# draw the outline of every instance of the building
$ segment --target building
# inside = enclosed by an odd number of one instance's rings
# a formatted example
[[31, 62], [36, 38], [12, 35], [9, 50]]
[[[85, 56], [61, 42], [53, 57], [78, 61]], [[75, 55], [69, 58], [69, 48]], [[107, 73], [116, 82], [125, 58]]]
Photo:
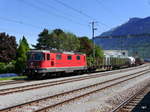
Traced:
[[105, 57], [115, 57], [124, 58], [128, 57], [128, 51], [126, 50], [104, 50], [104, 53]]

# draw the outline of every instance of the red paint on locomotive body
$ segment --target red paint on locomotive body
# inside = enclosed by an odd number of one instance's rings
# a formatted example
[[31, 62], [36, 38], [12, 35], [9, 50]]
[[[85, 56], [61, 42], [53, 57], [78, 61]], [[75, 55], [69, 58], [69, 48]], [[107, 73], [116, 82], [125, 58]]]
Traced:
[[[41, 68], [57, 67], [75, 67], [82, 66], [86, 66], [86, 56], [82, 54], [74, 54], [58, 53], [50, 53], [47, 52], [43, 54], [45, 54], [45, 60], [41, 61]], [[51, 56], [50, 57], [50, 58], [47, 57]], [[77, 58], [78, 56], [78, 60]]]
[[40, 73], [44, 72], [42, 73], [53, 72], [61, 72], [65, 71], [66, 72], [68, 71], [83, 70], [87, 68], [86, 55], [84, 54], [68, 52], [51, 52], [47, 50], [31, 50], [28, 54], [28, 61], [27, 68], [28, 70], [33, 72], [35, 71]]

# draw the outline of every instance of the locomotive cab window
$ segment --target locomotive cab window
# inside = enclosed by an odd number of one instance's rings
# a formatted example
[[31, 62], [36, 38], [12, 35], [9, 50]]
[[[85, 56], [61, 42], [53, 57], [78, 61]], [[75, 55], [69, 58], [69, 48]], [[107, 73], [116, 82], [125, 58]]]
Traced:
[[72, 60], [72, 56], [68, 55], [70, 56], [67, 56], [68, 61], [69, 60]]
[[76, 59], [79, 60], [80, 60], [80, 56], [76, 56]]
[[47, 60], [50, 60], [50, 54], [47, 54]]
[[62, 55], [61, 54], [57, 54], [56, 57], [57, 60], [61, 60], [62, 59]]
[[28, 53], [27, 56], [28, 60], [33, 61], [39, 61], [44, 60], [44, 54], [40, 53]]

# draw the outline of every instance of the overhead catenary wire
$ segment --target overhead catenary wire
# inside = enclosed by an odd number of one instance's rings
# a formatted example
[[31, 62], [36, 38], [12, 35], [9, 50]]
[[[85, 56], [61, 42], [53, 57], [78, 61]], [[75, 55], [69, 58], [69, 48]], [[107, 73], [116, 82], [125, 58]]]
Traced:
[[18, 20], [8, 18], [2, 17], [0, 17], [0, 20], [7, 21], [8, 22], [20, 24], [25, 25], [38, 29], [40, 28], [40, 29], [45, 27], [38, 26], [30, 23], [29, 23]]
[[[48, 2], [49, 3], [42, 1], [44, 0], [35, 0], [37, 4], [38, 3], [41, 5], [45, 7], [46, 5], [46, 7], [51, 9], [51, 12], [53, 10], [54, 11], [61, 14], [65, 15], [66, 18], [66, 15], [68, 19], [69, 18], [71, 17], [72, 20], [76, 20], [76, 22], [80, 23], [79, 24], [87, 26], [87, 24], [82, 23], [78, 21], [76, 19], [77, 16], [76, 16], [73, 14], [68, 13], [64, 12], [63, 11], [58, 9], [59, 8], [54, 7], [53, 5]], [[80, 21], [81, 21], [81, 20], [80, 19]], [[87, 23], [88, 23], [88, 22], [87, 21]]]
[[82, 15], [87, 18], [92, 19], [94, 18], [84, 12], [72, 7], [72, 6], [69, 5], [59, 0], [53, 0], [56, 2], [62, 5], [67, 8], [76, 12]]
[[59, 18], [66, 20], [66, 21], [74, 23], [85, 27], [86, 26], [87, 28], [87, 25], [73, 20], [72, 19], [56, 13], [53, 13], [53, 12], [42, 7], [41, 8], [41, 4], [39, 5], [36, 4], [25, 0], [22, 0], [22, 2], [23, 2], [27, 5], [40, 11], [47, 14], [48, 15], [50, 15], [51, 13], [51, 15], [56, 17]]
[[[62, 15], [60, 15], [56, 13], [54, 13], [49, 10], [48, 10], [44, 7], [42, 6], [46, 5], [45, 1], [43, 5], [40, 3], [40, 4], [35, 0], [37, 2], [33, 2], [25, 0], [18, 0], [16, 1], [23, 2], [25, 4], [38, 10], [49, 15], [51, 14], [52, 15], [58, 18], [58, 17], [62, 19], [63, 17], [63, 19], [68, 21], [72, 23], [76, 23], [77, 24], [85, 27], [85, 26], [87, 27], [88, 26], [89, 27], [88, 23], [86, 26], [86, 24], [78, 23], [78, 22], [66, 17]], [[0, 17], [0, 19], [6, 21], [19, 24], [25, 25], [36, 28], [37, 29], [44, 29], [45, 27], [40, 26], [25, 22], [20, 20], [12, 19], [9, 18], [8, 20], [8, 18]], [[92, 16], [91, 18], [91, 16], [87, 14], [82, 11], [79, 10], [75, 8], [73, 8], [74, 10], [75, 11], [86, 17], [86, 18], [94, 20]], [[99, 21], [98, 22], [105, 26], [109, 27], [108, 25]], [[51, 5], [47, 5], [47, 7], [49, 6]], [[59, 1], [61, 0], [56, 0]], [[55, 10], [57, 9], [56, 7]]]
[[[117, 18], [118, 19], [119, 18], [118, 15], [110, 10], [109, 9], [109, 8], [103, 5], [102, 0], [95, 0], [99, 5], [103, 7], [104, 11], [108, 13], [112, 16]], [[121, 21], [120, 18], [119, 20]]]
[[147, 1], [150, 6], [150, 0]]
[[[19, 35], [20, 38], [21, 36], [23, 37], [24, 36], [27, 38], [27, 40], [31, 40], [31, 38], [29, 38], [29, 34], [30, 36], [33, 36], [33, 33], [32, 32], [22, 32], [22, 31], [21, 32], [18, 32], [18, 30], [12, 29], [12, 28], [10, 29], [10, 28], [4, 28], [4, 27], [3, 28], [2, 27], [0, 27], [0, 30], [2, 34], [2, 32], [6, 32], [7, 31], [7, 33], [9, 32], [9, 35], [14, 36], [14, 32], [15, 32], [15, 34]], [[15, 35], [15, 37], [19, 37]], [[19, 42], [19, 39], [18, 42]], [[27, 33], [27, 34], [26, 33]], [[26, 35], [26, 36], [25, 35]], [[32, 39], [33, 40], [33, 39]]]
[[[91, 20], [94, 20], [95, 22], [96, 19], [84, 12], [73, 7], [59, 0], [53, 0], [56, 2], [71, 10], [77, 13], [78, 13], [83, 16]], [[104, 23], [100, 21], [99, 22], [100, 24], [104, 26], [109, 27], [109, 26]]]

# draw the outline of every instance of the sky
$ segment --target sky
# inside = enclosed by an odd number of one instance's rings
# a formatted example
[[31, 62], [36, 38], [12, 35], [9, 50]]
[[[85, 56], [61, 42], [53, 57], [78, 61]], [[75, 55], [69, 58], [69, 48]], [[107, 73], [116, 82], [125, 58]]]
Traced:
[[95, 21], [95, 27], [98, 29], [94, 32], [96, 36], [101, 34], [101, 33], [111, 29], [128, 21], [130, 18], [135, 17], [144, 18], [150, 16], [150, 0], [0, 0], [0, 32], [6, 32], [7, 34], [15, 36], [17, 41], [18, 42], [23, 35], [26, 37], [30, 45], [33, 44], [37, 44], [38, 34], [43, 31], [44, 28], [51, 30], [58, 28], [62, 29], [66, 32], [71, 32], [78, 36], [88, 36], [90, 39], [92, 34], [90, 22]]

